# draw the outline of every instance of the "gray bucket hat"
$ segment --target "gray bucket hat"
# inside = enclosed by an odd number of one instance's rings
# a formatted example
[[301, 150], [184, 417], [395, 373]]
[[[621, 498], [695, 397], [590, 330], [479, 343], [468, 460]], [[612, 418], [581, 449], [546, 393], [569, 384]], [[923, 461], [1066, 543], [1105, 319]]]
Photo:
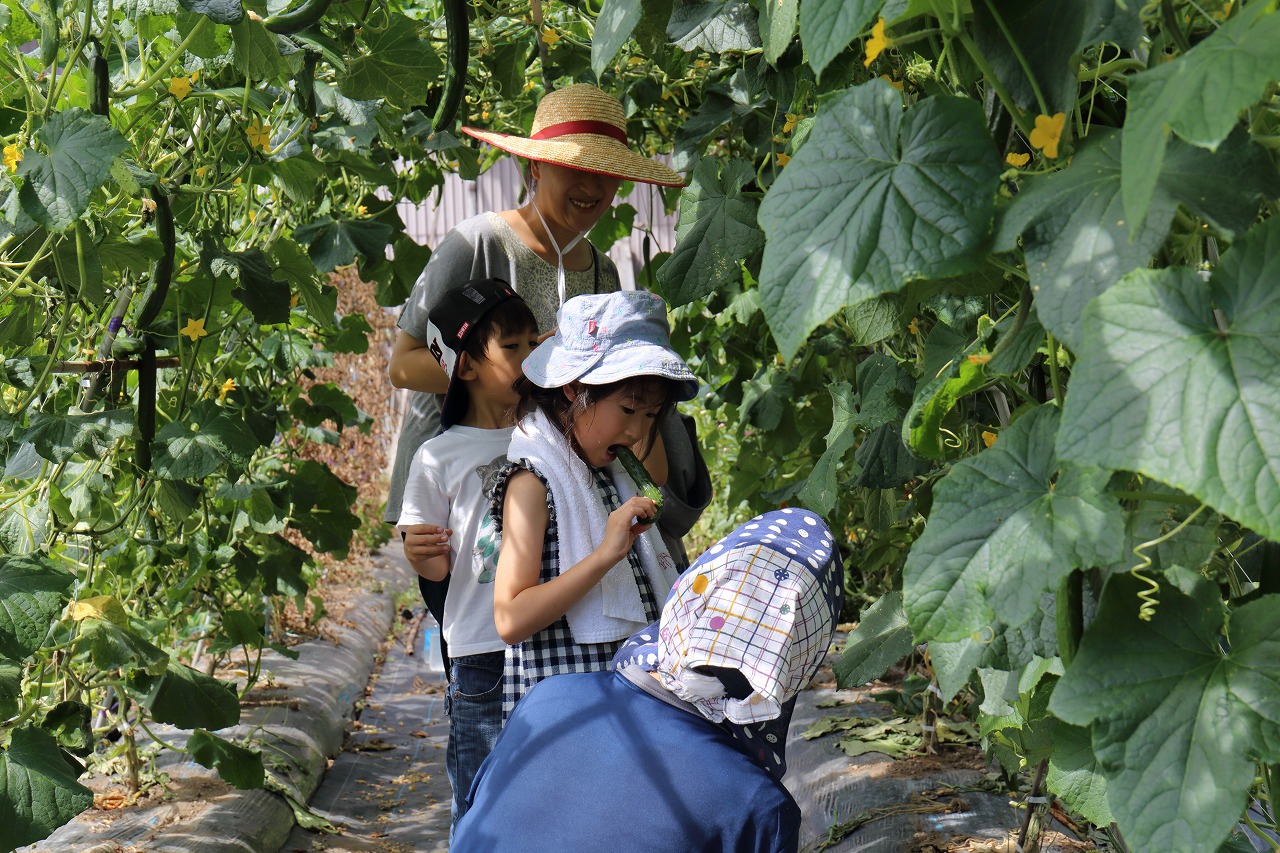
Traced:
[[683, 360], [671, 347], [665, 302], [659, 295], [643, 291], [621, 291], [612, 293], [582, 295], [567, 300], [558, 310], [555, 334], [537, 347], [523, 362], [524, 375], [536, 385], [546, 388], [561, 387], [575, 381], [593, 385], [601, 385], [640, 376], [664, 377], [679, 382], [678, 400], [690, 400], [698, 393], [698, 382]]

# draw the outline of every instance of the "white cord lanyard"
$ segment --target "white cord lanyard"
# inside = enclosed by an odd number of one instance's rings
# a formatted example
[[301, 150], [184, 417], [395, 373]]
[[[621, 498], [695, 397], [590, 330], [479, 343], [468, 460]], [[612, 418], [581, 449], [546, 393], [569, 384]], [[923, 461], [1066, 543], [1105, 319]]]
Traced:
[[531, 198], [530, 202], [544, 228], [546, 235], [557, 255], [557, 278], [558, 304], [563, 304], [566, 298], [566, 275], [564, 263], [564, 255], [574, 247], [583, 237], [586, 232], [579, 232], [563, 249], [559, 246], [538, 207], [535, 200]]

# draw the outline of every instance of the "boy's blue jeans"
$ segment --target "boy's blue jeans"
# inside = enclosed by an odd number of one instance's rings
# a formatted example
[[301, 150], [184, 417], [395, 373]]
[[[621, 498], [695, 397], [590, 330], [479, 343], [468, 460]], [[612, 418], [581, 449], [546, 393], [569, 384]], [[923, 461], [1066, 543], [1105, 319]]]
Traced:
[[446, 760], [447, 770], [453, 793], [450, 834], [467, 809], [466, 797], [480, 766], [491, 750], [502, 726], [502, 679], [505, 652], [486, 653], [451, 658], [451, 679], [446, 688], [447, 710], [450, 722]]

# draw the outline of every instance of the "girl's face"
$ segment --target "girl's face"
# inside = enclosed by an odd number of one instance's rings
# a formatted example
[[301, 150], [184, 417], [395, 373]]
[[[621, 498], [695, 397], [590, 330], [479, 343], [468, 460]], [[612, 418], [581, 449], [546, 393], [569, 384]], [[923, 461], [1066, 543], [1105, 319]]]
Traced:
[[[655, 382], [624, 388], [593, 404], [575, 418], [571, 426], [580, 452], [587, 464], [594, 468], [606, 467], [617, 457], [609, 449], [615, 445], [625, 445], [642, 457], [664, 401], [662, 384]], [[576, 386], [568, 386], [563, 390], [572, 401], [578, 392]]]
[[537, 207], [549, 225], [561, 232], [580, 233], [590, 230], [610, 207], [621, 183], [619, 179], [551, 164], [534, 161], [531, 165], [531, 173], [538, 183], [535, 193]]

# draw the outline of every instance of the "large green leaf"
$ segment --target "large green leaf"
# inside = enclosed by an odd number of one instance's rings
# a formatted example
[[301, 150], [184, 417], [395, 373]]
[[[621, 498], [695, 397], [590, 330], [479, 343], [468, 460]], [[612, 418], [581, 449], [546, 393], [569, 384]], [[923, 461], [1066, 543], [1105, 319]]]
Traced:
[[811, 68], [820, 77], [822, 72], [872, 20], [885, 0], [807, 0], [800, 6], [799, 19], [800, 34]]
[[1089, 730], [1061, 722], [1054, 730], [1053, 752], [1049, 760], [1045, 782], [1048, 789], [1061, 799], [1071, 810], [1097, 826], [1108, 826], [1115, 820], [1107, 801], [1107, 781], [1099, 769], [1094, 755]]
[[821, 456], [815, 464], [798, 496], [805, 506], [822, 515], [829, 513], [836, 504], [840, 493], [838, 476], [842, 460], [856, 440], [857, 435], [854, 428], [858, 422], [858, 413], [854, 406], [852, 388], [847, 382], [837, 382], [830, 387], [833, 403], [833, 422], [825, 440], [826, 447]]
[[157, 476], [174, 480], [199, 479], [213, 472], [223, 463], [243, 468], [260, 444], [246, 423], [229, 410], [221, 408], [211, 401], [202, 401], [194, 406], [183, 420], [171, 422], [157, 433], [153, 446], [153, 468]]
[[234, 685], [213, 678], [184, 664], [170, 662], [166, 673], [157, 677], [136, 672], [130, 683], [135, 694], [156, 721], [190, 729], [196, 728], [221, 729], [238, 723], [240, 718], [240, 705]]
[[78, 453], [88, 458], [98, 458], [119, 440], [130, 435], [133, 428], [133, 411], [128, 409], [116, 409], [101, 412], [58, 414], [37, 414], [32, 416], [29, 427], [21, 434], [21, 440], [30, 442], [41, 456], [54, 462], [65, 462]]
[[1117, 42], [1124, 47], [1135, 46], [1142, 35], [1139, 3], [1118, 4], [1113, 0], [1078, 0], [1068, 3], [1057, 0], [982, 0], [973, 4], [976, 43], [998, 79], [1020, 107], [1036, 112], [1042, 111], [1028, 72], [1035, 81], [1046, 103], [1048, 114], [1072, 110], [1078, 86], [1077, 78], [1078, 54], [1087, 45], [1104, 40]]
[[760, 4], [760, 18], [759, 23], [765, 58], [769, 63], [775, 63], [791, 43], [796, 30], [799, 0], [770, 0]]
[[300, 246], [293, 239], [283, 238], [273, 243], [271, 259], [275, 266], [275, 274], [282, 276], [290, 292], [299, 294], [302, 305], [310, 317], [322, 328], [333, 327], [337, 301], [338, 290], [321, 278], [314, 264], [303, 253]]
[[231, 29], [233, 39], [235, 67], [251, 80], [266, 82], [282, 81], [290, 71], [280, 52], [278, 37], [267, 29], [261, 22], [246, 18], [235, 23]]
[[354, 532], [360, 528], [361, 520], [349, 511], [356, 498], [356, 489], [343, 481], [321, 463], [308, 460], [297, 463], [294, 476], [290, 483], [293, 504], [291, 523], [308, 538], [317, 550], [344, 556]]
[[46, 150], [29, 150], [18, 165], [18, 174], [25, 178], [18, 195], [22, 208], [31, 218], [51, 231], [67, 231], [88, 209], [91, 195], [108, 180], [113, 160], [130, 146], [128, 141], [102, 116], [75, 107], [52, 114], [34, 137]]
[[1235, 127], [1240, 111], [1261, 98], [1280, 65], [1280, 18], [1267, 3], [1251, 3], [1184, 55], [1129, 78], [1127, 113], [1123, 129], [1122, 180], [1124, 207], [1130, 229], [1135, 233], [1145, 221], [1164, 161], [1166, 145], [1170, 132], [1197, 146], [1214, 149]]
[[93, 804], [93, 792], [80, 784], [54, 738], [44, 730], [28, 726], [14, 730], [8, 748], [0, 753], [0, 849], [9, 850], [43, 839]]
[[1012, 250], [1020, 233], [1035, 296], [1036, 311], [1043, 325], [1075, 351], [1081, 346], [1080, 317], [1087, 303], [1133, 269], [1147, 266], [1156, 250], [1162, 245], [1179, 200], [1229, 233], [1247, 228], [1257, 215], [1259, 195], [1280, 193], [1280, 181], [1267, 153], [1242, 131], [1234, 132], [1215, 153], [1174, 140], [1144, 223], [1133, 235], [1126, 224], [1121, 199], [1121, 139], [1118, 131], [1100, 130], [1093, 132], [1066, 169], [1030, 179], [1000, 218], [995, 239], [996, 250]]
[[19, 662], [41, 647], [54, 621], [66, 603], [68, 589], [74, 581], [74, 576], [59, 568], [43, 555], [35, 554], [0, 556], [0, 655]]
[[700, 161], [691, 178], [690, 185], [682, 193], [676, 245], [672, 255], [663, 265], [657, 275], [663, 294], [673, 306], [683, 305], [741, 281], [740, 264], [751, 261], [764, 244], [764, 234], [756, 224], [759, 201], [743, 194], [743, 188], [754, 181], [755, 173], [750, 163], [737, 159], [725, 160], [707, 157]]
[[1053, 452], [1060, 414], [1054, 406], [1043, 406], [1016, 420], [992, 447], [955, 465], [936, 487], [933, 506], [925, 530], [913, 546], [904, 568], [904, 599], [915, 638], [957, 640], [973, 634], [994, 620], [1016, 629], [1038, 611], [1042, 593], [1053, 590], [1071, 569], [1117, 560], [1123, 535], [1122, 516], [1118, 502], [1104, 493], [1109, 471], [1059, 463]]
[[901, 95], [885, 82], [878, 80], [850, 89], [823, 105], [808, 139], [766, 195], [758, 217], [768, 237], [760, 279], [762, 304], [782, 353], [789, 357], [797, 351], [810, 331], [842, 307], [897, 290], [911, 280], [960, 274], [980, 262], [993, 212], [1000, 164], [976, 100], [936, 95], [903, 112]]
[[0, 657], [0, 718], [9, 719], [18, 713], [21, 691], [22, 667], [12, 661]]
[[701, 48], [711, 53], [721, 53], [727, 51], [747, 51], [761, 46], [756, 11], [748, 0], [711, 0], [705, 3], [694, 0], [679, 0], [673, 8], [667, 26], [667, 33], [672, 42], [685, 51]]
[[1000, 217], [994, 247], [1002, 251], [1013, 249], [1020, 234], [1034, 293], [1036, 313], [1044, 327], [1074, 350], [1080, 348], [1080, 316], [1088, 302], [1135, 268], [1146, 267], [1165, 237], [1177, 204], [1163, 192], [1157, 196], [1145, 225], [1130, 240], [1130, 229], [1126, 226], [1120, 196], [1120, 133], [1098, 129], [1080, 148], [1068, 168], [1028, 179], [1020, 193]]
[[1221, 512], [1273, 539], [1280, 538], [1280, 431], [1280, 388], [1274, 380], [1280, 370], [1280, 291], [1274, 285], [1280, 273], [1280, 219], [1270, 219], [1243, 237], [1226, 253], [1207, 285], [1196, 271], [1185, 269], [1139, 270], [1096, 299], [1085, 312], [1083, 344], [1065, 404], [1058, 450], [1064, 459], [1143, 473], [1196, 496]]
[[185, 9], [208, 17], [213, 23], [231, 25], [237, 24], [244, 16], [244, 11], [240, 0], [179, 0], [180, 5]]
[[1255, 223], [1262, 201], [1280, 196], [1280, 180], [1275, 163], [1267, 150], [1254, 142], [1244, 127], [1236, 126], [1213, 151], [1185, 143], [1176, 138], [1170, 139], [1160, 177], [1160, 189], [1184, 204], [1192, 211], [1210, 222], [1230, 239], [1248, 230]]
[[875, 353], [863, 360], [858, 366], [856, 374], [858, 389], [858, 423], [865, 428], [871, 430], [902, 419], [911, 403], [914, 384], [910, 371], [896, 360], [882, 353]]
[[121, 627], [103, 619], [89, 618], [81, 621], [81, 632], [89, 645], [90, 655], [96, 668], [103, 671], [141, 669], [152, 675], [160, 675], [165, 672], [169, 663], [169, 655], [129, 628]]
[[852, 484], [856, 487], [887, 489], [895, 488], [928, 471], [932, 466], [911, 451], [903, 441], [901, 424], [886, 423], [872, 431], [859, 446], [854, 456], [861, 469]]
[[291, 296], [288, 282], [274, 278], [272, 267], [265, 254], [260, 249], [254, 248], [244, 252], [231, 252], [220, 259], [229, 262], [235, 269], [238, 285], [231, 294], [248, 308], [257, 322], [263, 325], [288, 322]]
[[223, 780], [240, 790], [261, 788], [266, 777], [261, 753], [244, 747], [197, 728], [187, 741], [186, 748], [196, 762], [205, 767], [216, 769]]
[[606, 0], [597, 18], [591, 44], [591, 67], [597, 78], [602, 77], [606, 69], [618, 52], [630, 38], [642, 15], [642, 0]]
[[850, 633], [842, 654], [833, 665], [838, 685], [843, 688], [857, 687], [884, 674], [888, 668], [911, 652], [914, 645], [903, 607], [902, 592], [894, 590], [886, 593], [862, 613], [857, 627]]
[[385, 256], [385, 249], [391, 239], [393, 232], [392, 228], [384, 223], [370, 220], [341, 219], [336, 221], [327, 215], [294, 229], [293, 236], [301, 244], [305, 245], [316, 268], [322, 272], [331, 272], [340, 267], [353, 264], [359, 255], [368, 260], [382, 260]]
[[389, 103], [406, 109], [425, 102], [429, 86], [442, 71], [441, 62], [431, 44], [419, 37], [419, 23], [401, 14], [388, 13], [387, 26], [380, 30], [365, 26], [366, 48], [348, 60], [345, 72], [339, 78], [339, 89], [349, 98], [372, 101], [383, 98]]
[[1108, 802], [1130, 847], [1142, 850], [1213, 850], [1227, 836], [1243, 811], [1256, 760], [1272, 763], [1280, 758], [1280, 596], [1267, 596], [1238, 608], [1231, 614], [1229, 646], [1222, 643], [1223, 608], [1215, 587], [1205, 583], [1191, 597], [1165, 585], [1152, 620], [1144, 622], [1139, 615], [1141, 582], [1127, 573], [1114, 576], [1105, 588], [1098, 615], [1088, 628], [1074, 662], [1056, 688], [1050, 710], [1072, 724], [1092, 727], [1093, 750], [1108, 781]]

